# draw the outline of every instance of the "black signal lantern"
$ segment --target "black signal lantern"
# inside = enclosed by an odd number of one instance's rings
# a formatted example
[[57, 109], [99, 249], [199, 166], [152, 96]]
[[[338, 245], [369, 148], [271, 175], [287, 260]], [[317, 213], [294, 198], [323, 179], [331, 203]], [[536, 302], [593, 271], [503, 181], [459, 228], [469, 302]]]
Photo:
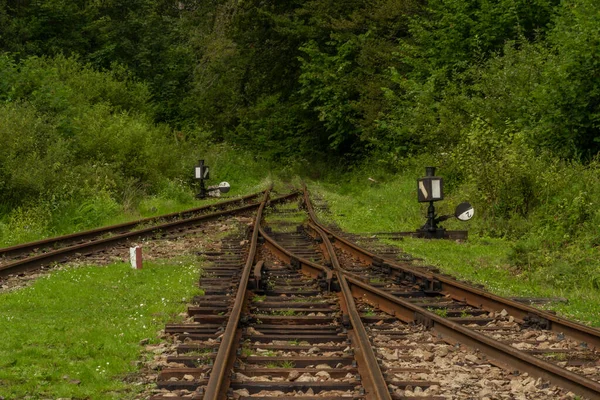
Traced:
[[436, 168], [434, 167], [426, 167], [426, 176], [422, 178], [418, 179], [418, 202], [432, 202], [436, 201], [443, 200], [444, 197], [443, 192], [443, 179], [440, 177], [434, 176]]
[[210, 176], [210, 170], [208, 166], [204, 165], [204, 160], [199, 160], [199, 162], [197, 166], [195, 166], [195, 178], [201, 180], [208, 180]]
[[210, 175], [210, 170], [208, 166], [204, 165], [204, 160], [199, 160], [198, 164], [195, 168], [195, 178], [200, 180], [200, 192], [196, 196], [197, 198], [202, 199], [206, 198], [207, 192], [204, 181], [209, 179]]

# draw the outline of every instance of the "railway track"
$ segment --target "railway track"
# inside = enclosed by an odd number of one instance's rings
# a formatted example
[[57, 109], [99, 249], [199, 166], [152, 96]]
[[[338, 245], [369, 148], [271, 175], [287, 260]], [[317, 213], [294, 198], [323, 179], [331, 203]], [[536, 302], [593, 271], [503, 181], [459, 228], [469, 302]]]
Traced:
[[512, 300], [502, 298], [437, 273], [411, 267], [405, 262], [397, 262], [388, 255], [381, 257], [357, 246], [320, 224], [317, 220], [305, 190], [305, 201], [311, 220], [307, 229], [331, 248], [331, 239], [335, 242], [337, 254], [346, 261], [345, 273], [353, 286], [354, 294], [407, 322], [418, 322], [440, 333], [446, 340], [459, 342], [481, 350], [499, 365], [546, 379], [562, 387], [589, 398], [600, 398], [600, 331], [556, 316]]
[[[236, 277], [229, 280], [213, 275], [223, 271], [223, 263], [231, 259], [219, 258], [202, 279], [201, 284], [219, 303], [212, 303], [208, 309], [202, 299], [187, 309], [190, 317], [200, 308], [209, 313], [182, 326], [166, 326], [166, 332], [171, 333], [175, 341], [202, 350], [209, 348], [214, 356], [196, 360], [197, 364], [161, 371], [158, 380], [158, 389], [164, 392], [151, 398], [203, 398], [207, 399], [226, 398], [312, 398], [316, 395], [323, 399], [330, 400], [342, 397], [365, 398], [367, 392], [374, 392], [390, 398], [387, 386], [370, 345], [368, 337], [349, 291], [345, 290], [339, 295], [329, 291], [333, 270], [312, 262], [310, 273], [306, 274], [294, 264], [282, 262], [266, 247], [258, 249], [258, 239], [263, 209], [263, 205], [258, 211], [244, 261], [238, 257], [225, 272]], [[217, 321], [225, 325], [211, 327], [212, 331], [206, 337], [190, 334], [205, 329], [204, 323]], [[178, 354], [167, 361], [184, 364], [188, 359]], [[251, 282], [254, 288], [252, 292], [247, 289]], [[344, 315], [350, 315], [349, 320], [345, 321]]]
[[[180, 212], [130, 222], [43, 240], [37, 241], [0, 249], [0, 281], [11, 275], [26, 273], [38, 269], [50, 266], [54, 263], [63, 262], [74, 257], [87, 256], [104, 251], [119, 244], [150, 237], [155, 237], [168, 234], [184, 234], [187, 230], [192, 229], [206, 221], [254, 210], [261, 204], [255, 200], [263, 194], [258, 193]], [[271, 201], [283, 201], [298, 194], [292, 193]]]
[[[381, 257], [357, 246], [318, 223], [305, 191], [303, 204], [290, 203], [269, 209], [263, 223], [262, 209], [256, 217], [248, 247], [235, 253], [246, 257], [237, 259], [225, 276], [236, 276], [224, 283], [223, 276], [203, 278], [200, 285], [217, 297], [198, 298], [188, 311], [191, 316], [200, 309], [208, 315], [190, 321], [185, 326], [167, 327], [179, 352], [192, 348], [211, 352], [211, 356], [194, 365], [173, 364], [161, 371], [154, 400], [165, 398], [195, 399], [314, 398], [396, 399], [415, 398], [441, 399], [452, 398], [572, 398], [572, 392], [590, 399], [600, 398], [598, 331], [521, 304], [494, 296], [426, 269], [403, 265], [392, 259], [392, 253]], [[193, 333], [212, 328], [208, 336], [198, 336]], [[215, 267], [226, 260], [217, 258]]]

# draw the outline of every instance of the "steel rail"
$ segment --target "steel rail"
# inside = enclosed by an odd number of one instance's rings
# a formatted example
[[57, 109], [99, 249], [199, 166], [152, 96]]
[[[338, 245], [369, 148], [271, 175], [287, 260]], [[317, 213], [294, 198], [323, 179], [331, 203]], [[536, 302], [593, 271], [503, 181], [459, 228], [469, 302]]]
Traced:
[[304, 199], [311, 221], [326, 233], [329, 238], [334, 240], [334, 244], [339, 248], [352, 254], [366, 262], [376, 264], [383, 268], [388, 268], [390, 272], [394, 271], [402, 276], [409, 276], [422, 283], [421, 287], [425, 290], [436, 291], [444, 295], [449, 295], [452, 299], [464, 302], [471, 306], [478, 307], [487, 311], [494, 311], [499, 312], [505, 310], [516, 319], [521, 322], [528, 319], [533, 319], [542, 324], [552, 331], [566, 335], [579, 341], [586, 342], [590, 349], [600, 349], [600, 330], [562, 318], [550, 313], [485, 291], [443, 275], [434, 273], [424, 273], [408, 266], [398, 264], [388, 260], [383, 260], [372, 253], [333, 232], [318, 221], [310, 200], [306, 186], [304, 185]]
[[448, 320], [423, 308], [414, 305], [409, 302], [372, 286], [350, 276], [346, 276], [354, 297], [361, 298], [385, 312], [389, 313], [406, 322], [418, 322], [430, 327], [445, 337], [449, 338], [473, 348], [480, 350], [506, 368], [513, 367], [522, 372], [526, 372], [533, 376], [546, 379], [561, 387], [572, 391], [577, 394], [593, 399], [600, 399], [600, 383], [589, 379], [525, 353], [511, 346], [501, 343], [496, 340], [467, 328], [460, 324]]
[[373, 306], [407, 323], [420, 323], [435, 330], [448, 340], [458, 342], [481, 351], [507, 369], [512, 367], [536, 377], [548, 380], [559, 386], [572, 391], [577, 394], [593, 399], [600, 398], [600, 383], [589, 379], [523, 352], [515, 348], [451, 321], [401, 298], [392, 295], [365, 282], [356, 275], [343, 269], [339, 264], [332, 245], [324, 231], [312, 224], [311, 229], [315, 230], [322, 237], [343, 291], [345, 282], [350, 287], [351, 297], [363, 299]]
[[391, 396], [389, 392], [388, 387], [375, 355], [367, 333], [365, 329], [355, 303], [352, 292], [335, 253], [333, 246], [325, 233], [321, 230], [317, 228], [317, 232], [322, 239], [327, 251], [328, 257], [332, 264], [337, 276], [343, 296], [347, 306], [347, 312], [357, 340], [357, 345], [355, 349], [362, 359], [364, 366], [363, 370], [366, 374], [365, 384], [365, 388], [367, 399], [391, 400]]
[[265, 231], [262, 227], [259, 227], [260, 235], [264, 238], [266, 246], [278, 257], [282, 260], [290, 264], [291, 266], [299, 269], [306, 274], [316, 279], [320, 279], [323, 278], [327, 286], [327, 291], [330, 291], [333, 278], [333, 271], [329, 268], [297, 256], [283, 247], [278, 243], [269, 235]]
[[141, 224], [145, 224], [167, 219], [176, 218], [182, 219], [199, 212], [203, 212], [207, 210], [216, 209], [231, 205], [237, 203], [242, 203], [263, 194], [265, 192], [260, 192], [234, 199], [207, 205], [178, 212], [152, 217], [137, 220], [75, 233], [44, 239], [38, 241], [25, 243], [3, 248], [0, 248], [0, 257], [11, 257], [29, 253], [37, 249], [44, 247], [53, 247], [59, 244], [73, 243], [78, 241], [91, 239], [109, 233], [123, 233], [136, 227]]
[[248, 299], [248, 293], [247, 288], [254, 261], [256, 255], [260, 223], [261, 223], [263, 210], [269, 197], [270, 190], [266, 191], [263, 199], [258, 209], [256, 217], [254, 221], [249, 253], [242, 274], [236, 295], [234, 304], [222, 338], [206, 388], [203, 399], [206, 400], [215, 400], [223, 398], [227, 389], [226, 384], [226, 378], [229, 374], [230, 365], [232, 364], [232, 358], [235, 354], [234, 347], [243, 306], [245, 305]]
[[[220, 211], [215, 213], [202, 215], [145, 228], [113, 236], [76, 245], [50, 251], [45, 253], [22, 259], [0, 266], [0, 278], [13, 274], [29, 271], [49, 265], [55, 262], [61, 262], [75, 255], [88, 255], [115, 245], [121, 242], [137, 239], [153, 235], [160, 232], [176, 230], [190, 226], [194, 226], [200, 223], [226, 216], [252, 210], [260, 207], [261, 203], [255, 203], [229, 210]], [[298, 194], [295, 192], [270, 200], [272, 202], [286, 201]]]

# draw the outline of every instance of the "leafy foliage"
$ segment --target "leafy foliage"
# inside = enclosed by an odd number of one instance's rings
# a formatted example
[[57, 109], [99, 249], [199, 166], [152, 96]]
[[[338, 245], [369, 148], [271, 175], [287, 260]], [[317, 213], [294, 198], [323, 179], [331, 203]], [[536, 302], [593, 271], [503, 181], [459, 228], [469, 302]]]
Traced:
[[177, 153], [189, 152], [190, 148], [171, 139], [169, 128], [155, 125], [146, 117], [152, 110], [149, 93], [145, 85], [128, 80], [120, 80], [118, 67], [113, 74], [97, 72], [73, 59], [61, 56], [51, 59], [32, 57], [17, 63], [8, 56], [0, 56], [0, 74], [5, 77], [0, 93], [0, 121], [0, 137], [4, 147], [0, 157], [0, 200], [7, 215], [6, 225], [12, 232], [11, 242], [20, 240], [16, 225], [30, 219], [29, 214], [41, 222], [26, 225], [39, 234], [40, 227], [51, 221], [50, 215], [77, 204], [77, 215], [81, 222], [74, 221], [74, 225], [81, 228], [96, 225], [119, 210], [120, 194], [126, 192], [129, 187], [142, 184], [146, 193], [154, 193], [164, 180], [176, 178], [186, 166]]

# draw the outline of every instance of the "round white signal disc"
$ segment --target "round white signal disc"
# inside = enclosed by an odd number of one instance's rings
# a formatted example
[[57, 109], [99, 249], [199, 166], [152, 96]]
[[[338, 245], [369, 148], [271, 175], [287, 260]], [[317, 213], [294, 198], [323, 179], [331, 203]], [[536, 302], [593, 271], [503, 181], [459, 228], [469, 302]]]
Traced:
[[455, 213], [455, 217], [460, 220], [463, 221], [467, 221], [471, 219], [474, 215], [474, 209], [471, 204], [467, 202], [463, 202], [456, 207]]
[[230, 188], [230, 184], [227, 182], [220, 182], [218, 186], [220, 191], [223, 193], [225, 193], [229, 192]]
[[474, 215], [474, 210], [475, 209], [471, 208], [467, 210], [458, 215], [457, 218], [462, 221], [467, 221], [471, 219]]

